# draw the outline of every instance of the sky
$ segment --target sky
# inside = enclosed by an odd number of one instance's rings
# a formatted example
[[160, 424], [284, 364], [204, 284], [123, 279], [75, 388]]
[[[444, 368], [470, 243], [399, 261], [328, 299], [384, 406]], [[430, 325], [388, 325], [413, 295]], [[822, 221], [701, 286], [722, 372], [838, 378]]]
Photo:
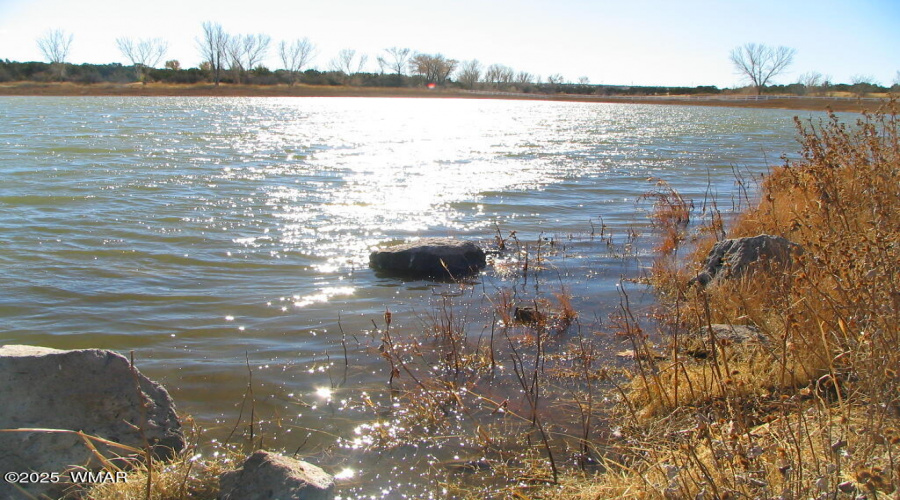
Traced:
[[131, 63], [117, 50], [116, 38], [162, 38], [170, 44], [165, 59], [177, 59], [184, 68], [197, 66], [202, 58], [196, 44], [205, 21], [220, 23], [229, 34], [267, 34], [273, 43], [264, 64], [272, 70], [281, 67], [275, 47], [279, 41], [308, 37], [318, 48], [312, 67], [326, 70], [342, 48], [368, 55], [368, 71], [377, 71], [376, 57], [389, 47], [406, 47], [417, 53], [440, 54], [459, 61], [477, 59], [484, 66], [497, 63], [544, 78], [557, 74], [572, 82], [584, 76], [593, 84], [738, 87], [746, 83], [735, 70], [728, 56], [733, 48], [749, 43], [796, 48], [794, 63], [772, 83], [793, 83], [806, 72], [819, 72], [835, 83], [849, 83], [854, 76], [867, 76], [888, 87], [900, 77], [900, 0], [541, 0], [215, 0], [154, 0], [138, 2], [115, 0], [0, 0], [0, 58], [16, 61], [44, 61], [35, 41], [52, 29], [62, 29], [73, 35], [69, 63]]

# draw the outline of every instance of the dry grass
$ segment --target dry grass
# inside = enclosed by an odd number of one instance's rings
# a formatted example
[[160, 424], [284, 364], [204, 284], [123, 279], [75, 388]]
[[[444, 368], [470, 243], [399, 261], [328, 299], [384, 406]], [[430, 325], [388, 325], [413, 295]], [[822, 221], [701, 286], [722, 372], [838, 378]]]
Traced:
[[[185, 420], [185, 427], [189, 429], [188, 438], [189, 444], [180, 453], [166, 461], [154, 460], [148, 464], [146, 461], [135, 461], [133, 467], [127, 469], [127, 481], [99, 483], [85, 491], [75, 491], [72, 498], [88, 498], [92, 500], [213, 500], [217, 498], [219, 490], [219, 475], [238, 467], [245, 457], [225, 446], [217, 452], [205, 457], [200, 451], [199, 441], [202, 434], [188, 416]], [[117, 471], [108, 466], [104, 469], [113, 472]]]
[[[617, 469], [567, 489], [566, 498], [897, 498], [900, 493], [900, 433], [900, 264], [900, 148], [897, 118], [893, 103], [890, 108], [847, 125], [832, 115], [826, 123], [797, 123], [803, 158], [776, 170], [763, 182], [760, 204], [742, 214], [731, 229], [731, 237], [777, 234], [803, 246], [804, 251], [791, 270], [762, 272], [705, 287], [688, 285], [688, 279], [699, 267], [698, 259], [712, 244], [710, 235], [684, 270], [668, 257], [686, 237], [681, 235], [677, 198], [668, 193], [657, 194], [657, 223], [666, 226], [662, 257], [652, 276], [666, 305], [660, 316], [671, 344], [668, 361], [640, 364], [623, 399], [631, 411], [622, 410], [617, 420], [626, 431], [621, 446], [624, 455]], [[708, 358], [698, 361], [686, 353], [687, 333], [715, 323], [753, 325], [769, 341], [752, 347], [719, 345]], [[636, 349], [645, 347], [639, 336]], [[700, 233], [717, 233], [701, 227]]]

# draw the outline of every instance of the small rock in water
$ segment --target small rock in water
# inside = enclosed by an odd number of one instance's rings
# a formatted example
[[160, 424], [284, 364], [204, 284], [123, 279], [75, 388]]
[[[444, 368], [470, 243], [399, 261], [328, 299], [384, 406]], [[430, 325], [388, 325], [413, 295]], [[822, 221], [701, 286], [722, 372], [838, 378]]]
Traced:
[[527, 307], [516, 307], [514, 311], [514, 317], [517, 322], [524, 324], [531, 324], [531, 325], [543, 323], [546, 319], [546, 315], [537, 309], [538, 308], [525, 306]]
[[370, 266], [379, 271], [411, 278], [452, 279], [463, 277], [476, 273], [486, 265], [486, 256], [484, 251], [477, 245], [469, 241], [463, 241], [450, 238], [428, 238], [380, 249], [370, 254]]

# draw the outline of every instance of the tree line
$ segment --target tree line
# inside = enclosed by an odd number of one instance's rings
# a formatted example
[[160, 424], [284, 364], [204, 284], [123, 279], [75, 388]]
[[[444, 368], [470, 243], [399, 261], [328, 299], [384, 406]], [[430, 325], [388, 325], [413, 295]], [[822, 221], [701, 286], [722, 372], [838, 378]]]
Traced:
[[[374, 58], [379, 71], [366, 71], [369, 56], [350, 49], [342, 49], [323, 70], [310, 68], [318, 49], [308, 38], [281, 41], [275, 45], [266, 34], [228, 34], [220, 23], [204, 22], [196, 43], [203, 62], [196, 68], [182, 68], [178, 60], [166, 58], [168, 43], [160, 38], [138, 39], [123, 37], [116, 39], [117, 48], [131, 64], [71, 64], [67, 60], [74, 36], [60, 29], [50, 30], [37, 39], [38, 47], [48, 62], [17, 62], [0, 59], [0, 81], [68, 81], [78, 83], [108, 83], [156, 82], [178, 84], [212, 83], [271, 85], [348, 85], [368, 87], [440, 87], [507, 92], [606, 95], [667, 95], [716, 94], [724, 91], [714, 86], [685, 87], [592, 85], [585, 76], [573, 82], [558, 74], [541, 77], [500, 64], [484, 65], [477, 60], [458, 61], [440, 54], [419, 53], [408, 48], [394, 47], [384, 49]], [[871, 76], [855, 75], [850, 84], [834, 84], [828, 76], [813, 72], [803, 74], [795, 84], [775, 85], [771, 81], [791, 64], [796, 51], [786, 47], [773, 47], [751, 43], [734, 49], [730, 54], [731, 63], [757, 93], [786, 93], [798, 95], [822, 95], [836, 91], [848, 91], [860, 95], [877, 92], [900, 91], [900, 70], [891, 88], [882, 86]], [[272, 70], [263, 63], [274, 48], [282, 67]]]

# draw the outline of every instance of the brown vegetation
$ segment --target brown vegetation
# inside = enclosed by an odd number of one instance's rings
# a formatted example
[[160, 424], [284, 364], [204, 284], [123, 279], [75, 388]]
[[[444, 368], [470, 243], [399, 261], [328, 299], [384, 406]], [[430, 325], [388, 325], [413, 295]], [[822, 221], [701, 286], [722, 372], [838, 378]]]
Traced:
[[0, 84], [0, 95], [67, 96], [189, 96], [232, 97], [410, 97], [494, 99], [549, 100], [559, 101], [691, 105], [806, 110], [815, 111], [856, 112], [876, 110], [885, 101], [814, 97], [755, 100], [709, 99], [682, 99], [677, 96], [663, 97], [618, 97], [586, 96], [570, 94], [546, 94], [482, 93], [440, 88], [361, 87], [316, 85], [238, 85], [222, 83], [218, 85], [202, 83], [194, 84], [141, 83], [121, 84], [109, 83], [81, 84], [65, 82], [16, 82]]
[[[863, 118], [855, 125], [842, 123], [832, 115], [828, 123], [798, 123], [804, 158], [776, 170], [763, 182], [760, 204], [740, 216], [730, 233], [735, 237], [765, 233], [783, 236], [803, 246], [804, 251], [793, 270], [759, 273], [704, 288], [687, 284], [703, 251], [697, 251], [686, 268], [680, 268], [670, 259], [655, 268], [653, 279], [666, 305], [660, 316], [671, 344], [668, 360], [640, 367], [624, 397], [628, 407], [617, 420], [626, 430], [626, 456], [619, 471], [601, 475], [592, 486], [579, 485], [570, 496], [580, 498], [695, 498], [896, 498], [900, 484], [900, 375], [900, 354], [895, 347], [900, 343], [900, 147], [897, 117], [892, 109]], [[769, 342], [751, 347], [717, 344], [707, 359], [697, 360], [683, 346], [687, 334], [717, 323], [753, 325]], [[671, 202], [658, 204], [659, 220], [673, 225]]]

